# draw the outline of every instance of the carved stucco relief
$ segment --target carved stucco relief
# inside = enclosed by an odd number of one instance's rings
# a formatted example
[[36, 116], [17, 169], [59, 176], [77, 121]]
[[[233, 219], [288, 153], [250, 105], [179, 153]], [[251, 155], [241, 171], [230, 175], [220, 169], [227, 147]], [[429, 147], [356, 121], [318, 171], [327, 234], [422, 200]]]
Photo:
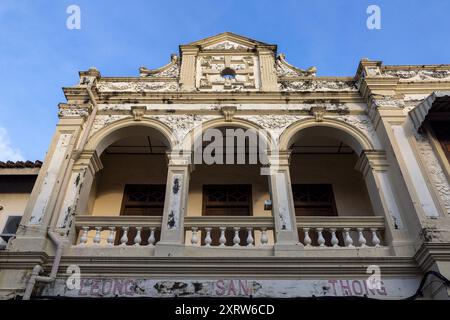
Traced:
[[315, 91], [321, 92], [322, 91], [356, 91], [357, 88], [354, 82], [333, 80], [332, 81], [322, 80], [317, 80], [313, 80], [295, 81], [283, 81], [279, 83], [279, 87], [281, 91], [306, 91], [310, 92]]
[[132, 117], [129, 115], [97, 115], [94, 120], [92, 128], [90, 134], [90, 136], [94, 135], [96, 132], [114, 122], [124, 119], [128, 117]]
[[269, 132], [274, 141], [278, 141], [281, 134], [286, 128], [295, 122], [307, 118], [312, 118], [311, 116], [293, 115], [237, 115], [236, 118], [240, 118], [254, 123], [258, 125]]
[[175, 140], [179, 143], [181, 143], [189, 132], [196, 126], [208, 121], [221, 118], [221, 116], [207, 115], [150, 115], [144, 117], [155, 119], [167, 125], [171, 130], [174, 136]]
[[97, 89], [101, 92], [131, 92], [162, 91], [167, 91], [171, 92], [179, 90], [179, 86], [178, 82], [170, 81], [165, 82], [161, 81], [156, 82], [144, 81], [123, 81], [121, 82], [99, 82], [97, 85]]
[[450, 70], [385, 70], [382, 74], [382, 76], [395, 77], [401, 78], [399, 81], [439, 81], [446, 80], [450, 79]]
[[60, 108], [58, 112], [58, 117], [62, 118], [63, 117], [80, 117], [85, 118], [89, 116], [89, 112], [87, 108]]
[[368, 116], [364, 115], [344, 115], [346, 116], [331, 117], [327, 117], [329, 118], [342, 121], [362, 131], [371, 141], [376, 148], [378, 148], [380, 144], [374, 128], [372, 122]]
[[449, 183], [441, 166], [436, 156], [428, 138], [426, 136], [416, 133], [415, 136], [420, 154], [424, 162], [428, 175], [430, 178], [433, 185], [437, 191], [445, 207], [447, 214], [450, 214], [450, 187]]

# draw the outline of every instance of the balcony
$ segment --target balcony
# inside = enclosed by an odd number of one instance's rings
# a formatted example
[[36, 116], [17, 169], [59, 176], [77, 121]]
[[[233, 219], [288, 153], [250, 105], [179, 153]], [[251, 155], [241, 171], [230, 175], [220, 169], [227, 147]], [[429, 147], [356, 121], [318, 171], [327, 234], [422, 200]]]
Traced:
[[[185, 233], [184, 248], [184, 256], [273, 256], [276, 239], [273, 217], [254, 217], [192, 216], [185, 217], [184, 226]], [[303, 247], [298, 246], [298, 252], [307, 256], [360, 255], [384, 255], [388, 254], [388, 248], [384, 238], [385, 221], [383, 217], [373, 216], [316, 216], [314, 217], [297, 217], [297, 226], [299, 233], [299, 239]], [[126, 255], [150, 256], [154, 255], [154, 249], [160, 238], [162, 217], [122, 216], [91, 216], [85, 215], [76, 217], [75, 225], [78, 235], [71, 248], [80, 254], [84, 252], [92, 254], [109, 254], [114, 255], [115, 249]]]

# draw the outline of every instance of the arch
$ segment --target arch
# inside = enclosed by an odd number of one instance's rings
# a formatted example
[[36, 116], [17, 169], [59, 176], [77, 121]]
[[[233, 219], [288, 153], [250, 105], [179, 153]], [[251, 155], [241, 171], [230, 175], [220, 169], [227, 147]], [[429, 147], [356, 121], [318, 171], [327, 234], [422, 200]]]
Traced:
[[305, 120], [301, 120], [294, 123], [287, 127], [280, 136], [279, 143], [279, 147], [280, 151], [287, 151], [296, 138], [297, 138], [301, 135], [301, 131], [308, 128], [319, 127], [326, 129], [327, 136], [337, 137], [348, 145], [359, 155], [361, 154], [363, 150], [371, 150], [375, 149], [373, 144], [369, 138], [359, 129], [344, 122], [332, 119], [325, 119], [319, 123], [313, 119], [307, 119]]
[[[187, 133], [183, 140], [181, 145], [183, 150], [192, 150], [193, 145], [196, 140], [208, 129], [222, 127], [237, 127], [245, 129], [252, 129], [257, 131], [264, 140], [265, 144], [270, 148], [274, 140], [271, 136], [269, 132], [262, 127], [255, 123], [251, 121], [243, 119], [233, 118], [233, 121], [226, 121], [223, 119], [215, 119], [204, 122], [196, 126]], [[201, 125], [201, 130], [198, 129]]]
[[145, 118], [140, 121], [136, 121], [131, 118], [119, 120], [101, 129], [88, 139], [85, 150], [95, 150], [99, 156], [107, 147], [116, 141], [129, 136], [137, 135], [148, 134], [149, 129], [161, 134], [168, 146], [168, 150], [172, 150], [176, 143], [175, 139], [172, 132], [169, 127], [157, 120]]

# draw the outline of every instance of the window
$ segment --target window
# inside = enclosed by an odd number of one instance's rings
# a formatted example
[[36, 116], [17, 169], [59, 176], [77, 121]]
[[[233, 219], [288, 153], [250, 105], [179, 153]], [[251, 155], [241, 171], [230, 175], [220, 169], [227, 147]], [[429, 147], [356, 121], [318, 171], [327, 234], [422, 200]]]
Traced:
[[337, 214], [332, 187], [330, 184], [293, 184], [292, 187], [296, 216], [336, 216]]
[[2, 231], [0, 235], [0, 238], [6, 242], [12, 237], [16, 234], [18, 228], [21, 220], [21, 216], [11, 216], [13, 215], [9, 216]]
[[203, 190], [203, 215], [226, 216], [248, 216], [252, 215], [252, 208], [251, 185], [204, 185]]
[[[251, 195], [252, 191], [251, 185], [203, 185], [203, 215], [208, 216], [248, 216], [252, 215], [252, 199]], [[219, 229], [215, 228], [211, 231], [212, 245], [219, 245], [220, 232]], [[225, 245], [229, 246], [233, 245], [234, 230], [227, 229], [225, 233], [227, 241]], [[240, 229], [239, 236], [241, 240], [241, 245], [245, 247], [247, 234], [246, 230]], [[202, 244], [204, 244], [205, 232], [202, 232]]]
[[126, 185], [125, 187], [122, 205], [121, 215], [146, 216], [162, 216], [163, 214], [165, 195], [165, 185]]
[[448, 122], [447, 121], [443, 122], [433, 121], [435, 122], [432, 122], [431, 126], [436, 136], [436, 137], [441, 145], [444, 152], [446, 156], [448, 161], [450, 162], [450, 126]]
[[236, 75], [235, 69], [234, 71], [233, 69], [226, 67], [228, 68], [223, 69], [221, 73], [221, 76], [225, 79], [232, 80], [230, 79], [235, 79]]

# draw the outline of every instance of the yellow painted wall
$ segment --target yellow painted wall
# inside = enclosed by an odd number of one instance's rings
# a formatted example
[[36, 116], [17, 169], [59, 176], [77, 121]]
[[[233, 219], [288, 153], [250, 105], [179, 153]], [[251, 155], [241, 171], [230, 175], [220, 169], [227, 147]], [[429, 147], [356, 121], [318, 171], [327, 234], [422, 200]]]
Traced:
[[187, 216], [202, 216], [202, 189], [204, 184], [252, 184], [253, 216], [271, 216], [271, 211], [264, 211], [264, 201], [270, 199], [268, 183], [268, 177], [260, 175], [260, 167], [257, 165], [196, 165], [194, 170], [191, 174], [188, 203]]
[[97, 183], [96, 192], [91, 195], [95, 197], [92, 212], [93, 215], [114, 216], [120, 215], [123, 193], [125, 184], [166, 184], [167, 169], [166, 155], [110, 155], [104, 154], [101, 158], [104, 167], [97, 175], [95, 183]]
[[10, 215], [16, 216], [17, 215], [22, 216], [31, 193], [2, 193], [0, 196], [0, 204], [3, 208], [3, 210], [0, 210], [0, 232], [2, 232], [5, 224], [7, 220]]
[[290, 165], [291, 181], [294, 184], [298, 183], [309, 184], [317, 183], [332, 184], [338, 215], [346, 215], [350, 216], [365, 215], [373, 215], [373, 211], [364, 181], [361, 174], [354, 169], [356, 161], [354, 155], [332, 155], [328, 154], [320, 155], [297, 155], [293, 154]]

